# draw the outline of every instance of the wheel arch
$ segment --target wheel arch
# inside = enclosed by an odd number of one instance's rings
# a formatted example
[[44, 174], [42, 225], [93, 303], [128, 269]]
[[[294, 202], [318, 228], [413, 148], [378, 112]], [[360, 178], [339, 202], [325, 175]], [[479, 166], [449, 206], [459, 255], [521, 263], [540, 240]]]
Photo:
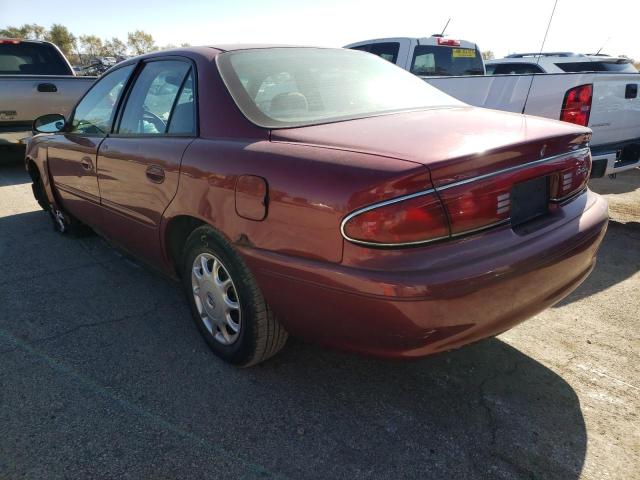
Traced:
[[214, 228], [210, 223], [200, 218], [186, 214], [180, 214], [167, 219], [164, 230], [162, 247], [166, 258], [172, 271], [177, 277], [181, 276], [180, 262], [186, 241], [193, 231], [198, 228], [205, 225]]

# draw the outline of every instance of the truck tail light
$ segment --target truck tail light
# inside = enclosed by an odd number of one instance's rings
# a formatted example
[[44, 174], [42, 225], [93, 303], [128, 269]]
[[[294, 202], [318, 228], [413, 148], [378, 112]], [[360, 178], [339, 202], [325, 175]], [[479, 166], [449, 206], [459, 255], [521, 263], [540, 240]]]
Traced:
[[19, 44], [20, 42], [20, 40], [14, 39], [0, 39], [0, 44]]
[[583, 126], [588, 126], [589, 119], [592, 102], [592, 98], [593, 88], [592, 84], [586, 84], [569, 89], [565, 95], [560, 116], [560, 120]]
[[446, 215], [440, 201], [435, 193], [421, 193], [415, 196], [403, 197], [373, 205], [357, 211], [346, 217], [342, 224], [342, 233], [345, 238], [356, 243], [381, 246], [397, 246], [417, 244], [449, 237], [449, 229]]
[[440, 37], [437, 40], [438, 45], [440, 45], [456, 47], [460, 46], [460, 41], [458, 40], [451, 39], [447, 39]]

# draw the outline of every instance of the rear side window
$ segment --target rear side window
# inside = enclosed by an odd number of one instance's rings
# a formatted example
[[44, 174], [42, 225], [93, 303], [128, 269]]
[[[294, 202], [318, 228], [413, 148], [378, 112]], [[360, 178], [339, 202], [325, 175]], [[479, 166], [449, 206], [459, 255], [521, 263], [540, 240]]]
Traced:
[[586, 62], [579, 62], [557, 63], [555, 65], [565, 72], [571, 73], [590, 72], [604, 72], [627, 73], [637, 73], [638, 71], [631, 63], [624, 61], [613, 61], [609, 62], [599, 61], [590, 61]]
[[73, 75], [72, 71], [59, 52], [52, 45], [45, 43], [39, 43], [21, 42], [19, 43], [0, 43], [0, 75]]
[[479, 51], [475, 48], [463, 48], [443, 46], [427, 45], [419, 45], [415, 47], [411, 67], [411, 73], [423, 76], [447, 76], [470, 75], [484, 75], [484, 65]]
[[519, 74], [529, 74], [544, 73], [543, 69], [539, 66], [535, 64], [523, 63], [505, 63], [503, 64], [494, 64], [486, 66], [487, 70], [487, 74], [492, 75]]
[[175, 103], [190, 67], [189, 63], [178, 61], [154, 61], [146, 64], [138, 76], [126, 102], [118, 130], [122, 134], [147, 135], [158, 135], [167, 133], [170, 116]]
[[392, 63], [396, 63], [398, 57], [399, 47], [399, 42], [382, 42], [380, 43], [369, 44], [353, 47], [351, 49], [369, 52], [378, 56]]
[[195, 94], [193, 76], [192, 70], [184, 81], [178, 100], [170, 117], [169, 124], [168, 133], [176, 135], [195, 135]]

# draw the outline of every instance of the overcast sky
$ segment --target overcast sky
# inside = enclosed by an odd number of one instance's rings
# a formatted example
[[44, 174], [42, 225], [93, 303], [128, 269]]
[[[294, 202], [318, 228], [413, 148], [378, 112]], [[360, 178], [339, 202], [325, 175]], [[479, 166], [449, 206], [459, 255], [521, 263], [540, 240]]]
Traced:
[[[102, 37], [116, 36], [125, 39], [128, 31], [142, 29], [152, 34], [159, 45], [187, 43], [194, 45], [225, 43], [275, 43], [338, 46], [366, 39], [393, 36], [426, 36], [441, 31], [448, 18], [452, 18], [447, 34], [452, 37], [477, 42], [482, 50], [491, 50], [499, 57], [514, 52], [535, 51], [539, 49], [553, 5], [553, 0], [518, 1], [470, 0], [389, 0], [385, 1], [325, 0], [313, 1], [297, 0], [220, 0], [216, 1], [174, 0], [133, 1], [129, 0], [94, 1], [0, 0], [0, 26], [36, 23], [49, 27], [52, 23], [64, 23], [75, 35], [94, 34]], [[602, 52], [616, 55], [624, 54], [640, 60], [640, 0], [559, 0], [545, 49], [549, 51], [571, 51], [590, 54], [607, 42]]]

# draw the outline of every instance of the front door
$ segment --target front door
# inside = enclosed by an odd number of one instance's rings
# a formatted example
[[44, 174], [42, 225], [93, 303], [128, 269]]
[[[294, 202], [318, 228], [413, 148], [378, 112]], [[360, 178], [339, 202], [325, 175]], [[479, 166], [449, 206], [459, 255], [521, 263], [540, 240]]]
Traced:
[[116, 108], [125, 84], [135, 65], [129, 65], [114, 71], [98, 80], [78, 104], [68, 127], [65, 131], [53, 136], [48, 143], [48, 163], [56, 189], [59, 194], [64, 209], [89, 225], [95, 225], [99, 212], [100, 194], [96, 171], [96, 163], [99, 146], [111, 130]]
[[196, 128], [192, 65], [188, 61], [153, 59], [144, 63], [127, 96], [113, 134], [103, 141], [100, 147], [97, 161], [101, 203], [103, 208], [101, 230], [106, 235], [134, 254], [155, 263], [160, 261], [159, 228], [162, 215], [177, 192], [180, 165], [184, 151], [194, 139]]

